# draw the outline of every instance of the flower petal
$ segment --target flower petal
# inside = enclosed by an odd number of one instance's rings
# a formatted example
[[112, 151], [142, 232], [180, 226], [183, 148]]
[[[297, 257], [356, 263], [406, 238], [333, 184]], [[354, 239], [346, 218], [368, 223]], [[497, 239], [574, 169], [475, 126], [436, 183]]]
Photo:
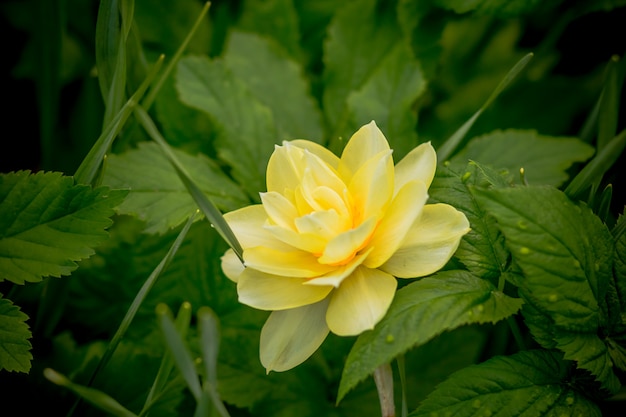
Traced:
[[289, 370], [300, 364], [310, 357], [321, 345], [329, 332], [325, 317], [328, 304], [328, 298], [317, 303], [293, 309], [272, 312], [262, 329], [260, 340], [260, 359], [267, 372], [274, 371], [280, 372]]
[[409, 182], [398, 192], [376, 230], [368, 245], [374, 249], [365, 261], [364, 265], [370, 268], [377, 268], [389, 259], [402, 243], [411, 226], [419, 216], [428, 198], [427, 189], [423, 182], [419, 180]]
[[318, 254], [322, 253], [328, 241], [328, 240], [318, 235], [306, 232], [304, 233], [294, 231], [290, 229], [283, 228], [279, 226], [265, 225], [264, 227], [268, 230], [279, 240], [295, 248], [314, 254]]
[[228, 249], [221, 258], [221, 266], [222, 270], [226, 276], [228, 278], [234, 282], [237, 282], [241, 274], [244, 272], [245, 268], [241, 261], [232, 249]]
[[365, 247], [377, 224], [377, 219], [370, 218], [359, 226], [346, 232], [340, 234], [329, 241], [323, 253], [318, 260], [320, 264], [335, 265], [340, 265], [349, 262], [359, 250]]
[[246, 267], [256, 269], [265, 273], [289, 277], [311, 278], [325, 274], [334, 269], [335, 267], [319, 263], [317, 258], [308, 252], [297, 250], [282, 251], [262, 246], [245, 249], [243, 255]]
[[314, 278], [307, 280], [305, 284], [313, 286], [322, 285], [331, 285], [335, 287], [339, 287], [343, 280], [349, 276], [366, 259], [371, 251], [371, 248], [355, 257], [347, 264], [338, 267], [334, 270], [320, 277]]
[[251, 205], [225, 214], [224, 217], [230, 227], [245, 251], [246, 248], [258, 246], [265, 246], [278, 249], [289, 250], [288, 246], [274, 238], [274, 236], [267, 230], [263, 228], [267, 221], [267, 214], [262, 205]]
[[290, 141], [292, 145], [305, 149], [317, 156], [331, 167], [334, 169], [337, 169], [339, 164], [340, 159], [328, 149], [314, 142], [306, 140], [299, 139]]
[[437, 271], [445, 265], [457, 249], [461, 239], [470, 229], [468, 220], [463, 213], [446, 204], [433, 204], [424, 206], [422, 214], [418, 220], [412, 225], [401, 246], [386, 263], [379, 268], [397, 277], [406, 278], [426, 276]]
[[435, 151], [430, 142], [419, 145], [410, 152], [400, 161], [395, 165], [395, 190], [396, 194], [407, 182], [414, 180], [420, 180], [424, 182], [427, 188], [429, 188], [435, 174], [437, 162], [437, 156]]
[[278, 192], [272, 191], [273, 192], [260, 193], [261, 201], [269, 219], [275, 224], [281, 227], [293, 230], [295, 228], [294, 223], [294, 219], [298, 217], [298, 213], [296, 207], [286, 198]]
[[358, 335], [364, 331], [372, 329], [380, 321], [387, 311], [393, 299], [397, 285], [396, 279], [391, 275], [379, 270], [359, 267], [331, 295], [330, 302], [326, 316], [326, 320], [331, 331], [336, 334], [342, 336]]
[[288, 142], [283, 142], [283, 146], [276, 145], [274, 151], [269, 159], [266, 171], [266, 175], [267, 191], [275, 191], [283, 195], [286, 190], [292, 190], [296, 188], [300, 182], [305, 166], [303, 160], [304, 150], [298, 147], [292, 145]]
[[383, 151], [372, 158], [368, 161], [354, 174], [348, 188], [353, 200], [355, 210], [353, 211], [354, 222], [358, 224], [365, 219], [372, 217], [380, 218], [393, 196], [394, 188], [394, 171], [393, 160], [391, 156], [391, 151]]
[[264, 273], [247, 267], [239, 277], [237, 288], [240, 302], [255, 308], [263, 310], [284, 310], [311, 304], [318, 302], [327, 296], [333, 288], [331, 285], [321, 286], [305, 286], [306, 280], [302, 278], [295, 278], [279, 276]]
[[374, 121], [360, 128], [350, 139], [346, 145], [342, 153], [339, 165], [337, 169], [341, 177], [347, 185], [359, 168], [374, 156], [381, 152], [390, 150], [387, 140]]

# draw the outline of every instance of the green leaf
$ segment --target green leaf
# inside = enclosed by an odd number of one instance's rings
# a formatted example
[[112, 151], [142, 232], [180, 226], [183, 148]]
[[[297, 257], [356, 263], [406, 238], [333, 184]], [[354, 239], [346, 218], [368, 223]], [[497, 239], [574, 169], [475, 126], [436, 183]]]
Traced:
[[29, 170], [0, 175], [0, 281], [7, 280], [19, 284], [41, 281], [45, 276], [58, 277], [69, 274], [77, 268], [76, 261], [87, 258], [94, 253], [93, 248], [108, 238], [106, 230], [113, 222], [109, 219], [114, 213], [113, 209], [122, 202], [128, 192], [121, 190], [110, 190], [104, 187], [93, 189], [84, 185], [74, 185], [73, 179], [56, 172], [30, 174]]
[[426, 83], [419, 65], [413, 56], [409, 47], [403, 42], [398, 42], [370, 76], [360, 89], [352, 92], [348, 98], [349, 111], [354, 115], [354, 123], [353, 130], [356, 131], [361, 126], [374, 120], [385, 134], [394, 152], [394, 158], [397, 162], [407, 153], [417, 145], [417, 135], [415, 131], [418, 116], [412, 106], [425, 89]]
[[451, 415], [460, 417], [501, 415], [512, 416], [539, 416], [544, 417], [573, 416], [600, 417], [602, 414], [597, 406], [572, 386], [566, 378], [569, 364], [561, 360], [558, 354], [545, 351], [534, 350], [517, 353], [509, 357], [495, 357], [478, 365], [474, 365], [457, 372], [439, 386], [409, 417], [416, 417], [442, 415]]
[[29, 327], [26, 323], [28, 316], [20, 311], [19, 307], [15, 306], [11, 301], [5, 298], [0, 293], [0, 371], [5, 370], [11, 372], [15, 371], [18, 372], [29, 373], [31, 366], [31, 361], [33, 357], [30, 351], [32, 346], [29, 340], [32, 336]]
[[[132, 214], [147, 222], [146, 233], [162, 233], [183, 223], [197, 208], [196, 204], [167, 158], [156, 143], [143, 142], [135, 149], [120, 155], [111, 155], [108, 159], [108, 167], [103, 183], [114, 188], [126, 188], [130, 190], [127, 199], [117, 208], [120, 214]], [[237, 185], [223, 173], [213, 161], [201, 154], [194, 156], [174, 149], [175, 154], [206, 196], [221, 210], [228, 211], [241, 207], [249, 201]]]
[[[246, 0], [241, 6], [242, 13], [238, 21], [238, 25], [241, 29], [254, 32], [265, 35], [272, 38], [282, 46], [292, 57], [296, 58], [302, 54], [300, 43], [300, 25], [299, 18], [295, 6], [295, 0], [273, 0], [260, 2], [253, 0]], [[264, 71], [267, 76], [272, 74], [268, 71]]]
[[270, 109], [276, 124], [279, 140], [306, 139], [321, 143], [323, 137], [322, 120], [321, 113], [315, 102], [310, 95], [310, 87], [304, 77], [302, 68], [294, 61], [286, 57], [284, 53], [271, 42], [255, 34], [250, 34], [237, 31], [231, 31], [224, 56], [225, 64], [234, 75], [243, 82], [256, 99]]
[[[435, 178], [429, 189], [430, 201], [450, 204], [465, 214], [470, 222], [471, 228], [470, 232], [463, 237], [455, 255], [472, 273], [495, 282], [505, 270], [509, 255], [504, 246], [504, 239], [493, 218], [487, 216], [483, 208], [479, 206], [470, 191], [470, 186], [485, 183], [486, 177], [483, 173], [485, 168], [476, 163], [460, 165], [446, 163], [438, 166]], [[496, 182], [503, 186], [508, 185], [501, 175], [495, 175], [491, 182]]]
[[541, 0], [452, 0], [435, 0], [434, 3], [447, 9], [450, 9], [460, 14], [470, 12], [482, 15], [495, 15], [505, 17], [511, 17], [521, 15], [530, 12], [540, 4]]
[[264, 105], [254, 98], [243, 82], [239, 80], [227, 69], [222, 61], [211, 61], [205, 57], [185, 57], [178, 63], [177, 88], [183, 103], [208, 113], [218, 129], [218, 136], [216, 142], [219, 157], [232, 167], [232, 175], [245, 189], [252, 199], [259, 200], [258, 192], [265, 190], [265, 172], [268, 160], [278, 140], [277, 132], [271, 111]]
[[[526, 318], [533, 320], [537, 313], [548, 317], [542, 321], [541, 337], [545, 340], [546, 332], [552, 333], [555, 345], [565, 353], [565, 358], [575, 360], [580, 367], [593, 373], [611, 393], [619, 387], [605, 344], [598, 337], [599, 327], [608, 325], [608, 313], [605, 298], [611, 276], [613, 251], [612, 238], [607, 228], [586, 206], [573, 204], [560, 190], [549, 187], [520, 187], [515, 188], [492, 190], [475, 189], [474, 194], [479, 201], [497, 221], [515, 263], [521, 268], [523, 275], [518, 281], [520, 296], [536, 310], [535, 314]], [[536, 325], [532, 322], [528, 324], [532, 331]], [[551, 324], [546, 330], [545, 323]]]
[[350, 390], [382, 364], [387, 363], [397, 356], [413, 347], [424, 344], [442, 332], [470, 323], [494, 323], [516, 313], [522, 305], [522, 300], [510, 297], [499, 291], [488, 281], [480, 279], [465, 271], [446, 271], [431, 277], [424, 278], [399, 290], [386, 315], [373, 330], [360, 335], [347, 358], [339, 388], [338, 401]]
[[323, 107], [331, 136], [330, 147], [335, 151], [340, 151], [343, 147], [341, 140], [347, 141], [354, 130], [350, 124], [350, 117], [347, 105], [347, 101], [350, 93], [361, 88], [373, 72], [384, 62], [397, 43], [402, 42], [402, 34], [396, 20], [393, 8], [382, 4], [378, 6], [375, 0], [359, 0], [346, 3], [334, 16], [328, 29], [328, 34], [324, 49], [324, 74], [325, 88], [323, 94]]
[[472, 139], [462, 152], [456, 155], [452, 160], [465, 162], [466, 159], [474, 160], [492, 167], [506, 169], [516, 177], [522, 167], [524, 168], [526, 180], [532, 185], [551, 185], [558, 187], [568, 179], [567, 171], [573, 163], [585, 161], [593, 155], [595, 148], [575, 138], [543, 136], [532, 130], [499, 130]]

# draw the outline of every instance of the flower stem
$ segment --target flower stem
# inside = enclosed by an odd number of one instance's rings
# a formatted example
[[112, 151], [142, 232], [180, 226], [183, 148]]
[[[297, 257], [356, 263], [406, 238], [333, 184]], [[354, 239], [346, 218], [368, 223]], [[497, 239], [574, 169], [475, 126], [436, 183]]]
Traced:
[[381, 407], [381, 413], [382, 417], [395, 417], [395, 408], [393, 399], [393, 378], [391, 365], [389, 363], [379, 366], [374, 372], [374, 379], [377, 389]]

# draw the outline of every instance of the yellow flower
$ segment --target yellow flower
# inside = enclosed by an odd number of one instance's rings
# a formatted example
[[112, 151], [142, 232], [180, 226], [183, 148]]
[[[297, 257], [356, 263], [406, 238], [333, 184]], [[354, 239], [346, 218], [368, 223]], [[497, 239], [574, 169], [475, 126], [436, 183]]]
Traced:
[[249, 206], [226, 214], [225, 218], [243, 247], [244, 267], [231, 249], [222, 258], [222, 269], [229, 278], [236, 282], [240, 302], [255, 308], [272, 311], [261, 332], [260, 359], [267, 371], [285, 371], [300, 364], [316, 351], [330, 331], [338, 335], [357, 335], [375, 326], [385, 314], [394, 296], [397, 286], [396, 278], [412, 278], [432, 274], [444, 266], [456, 250], [463, 235], [469, 231], [469, 224], [464, 214], [447, 204], [426, 204], [428, 189], [436, 170], [436, 154], [430, 143], [420, 145], [394, 166], [392, 152], [384, 135], [373, 121], [358, 130], [347, 144], [340, 158], [316, 143], [304, 140], [295, 140], [276, 147], [267, 166], [267, 192], [261, 194], [262, 204]]

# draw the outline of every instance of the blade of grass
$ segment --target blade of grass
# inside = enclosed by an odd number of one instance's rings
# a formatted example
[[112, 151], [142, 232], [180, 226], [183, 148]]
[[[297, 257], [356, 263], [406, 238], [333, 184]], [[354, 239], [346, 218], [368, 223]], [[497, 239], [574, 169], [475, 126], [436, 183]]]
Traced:
[[[192, 214], [172, 245], [165, 256], [153, 271], [138, 292], [126, 313], [116, 332], [108, 345], [106, 350], [93, 372], [86, 386], [91, 386], [99, 372], [108, 362], [112, 356], [135, 316], [140, 306], [162, 272], [169, 264], [175, 255], [187, 234], [195, 218], [196, 213]], [[79, 402], [76, 402], [68, 414], [68, 417], [72, 415]]]
[[224, 240], [233, 250], [243, 263], [242, 248], [231, 229], [224, 219], [222, 214], [193, 181], [171, 149], [169, 145], [161, 135], [148, 113], [142, 107], [138, 106], [135, 109], [135, 115], [148, 134], [160, 147], [163, 152], [175, 169], [178, 175], [202, 212]]
[[165, 57], [162, 54], [152, 67], [151, 71], [137, 90], [125, 104], [109, 124], [105, 128], [100, 136], [80, 165], [73, 176], [77, 184], [90, 184], [92, 183], [101, 164], [113, 141], [118, 135], [132, 111], [144, 94], [154, 79], [160, 68]]
[[219, 324], [216, 314], [208, 307], [201, 307], [197, 314], [200, 337], [200, 345], [206, 377], [203, 383], [203, 392], [204, 396], [208, 396], [208, 398], [218, 412], [223, 417], [230, 417], [228, 412], [221, 399], [217, 391], [217, 359], [219, 351], [220, 334], [219, 333]]
[[150, 108], [154, 101], [163, 84], [172, 71], [176, 66], [182, 55], [208, 12], [211, 4], [210, 2], [206, 2], [199, 15], [186, 37], [164, 69], [161, 75], [145, 98], [141, 103], [142, 107], [147, 110]]
[[476, 120], [511, 82], [526, 66], [533, 56], [533, 52], [526, 55], [515, 64], [498, 85], [487, 100], [475, 114], [467, 121], [449, 138], [443, 144], [437, 151], [439, 161], [444, 161], [450, 157], [461, 142]]
[[118, 417], [137, 417], [137, 415], [131, 412], [110, 396], [96, 389], [91, 388], [74, 383], [66, 377], [50, 368], [46, 368], [43, 372], [44, 376], [50, 381], [55, 384], [71, 390], [81, 398], [82, 398], [111, 415]]
[[620, 60], [617, 55], [613, 55], [609, 61], [606, 78], [601, 96], [599, 112], [598, 127], [598, 135], [597, 146], [598, 150], [602, 150], [610, 140], [616, 135], [618, 122], [621, 87], [623, 79], [622, 74], [620, 74]]
[[623, 130], [620, 134], [616, 136], [601, 150], [595, 156], [572, 180], [566, 188], [565, 192], [571, 199], [575, 199], [590, 186], [600, 181], [603, 175], [608, 171], [618, 158], [626, 145], [626, 130]]
[[[163, 391], [174, 367], [174, 364], [172, 356], [169, 350], [166, 350], [161, 360], [160, 366], [150, 391], [147, 397], [142, 410], [139, 415], [141, 417], [147, 415], [152, 404]], [[183, 338], [186, 337], [190, 324], [192, 309], [191, 304], [187, 302], [183, 302], [180, 307], [175, 321], [175, 326], [176, 330]]]
[[160, 327], [163, 333], [166, 345], [172, 356], [191, 393], [197, 402], [200, 401], [202, 388], [201, 387], [194, 361], [180, 334], [177, 332], [176, 327], [172, 318], [170, 309], [164, 304], [158, 304], [156, 311]]

